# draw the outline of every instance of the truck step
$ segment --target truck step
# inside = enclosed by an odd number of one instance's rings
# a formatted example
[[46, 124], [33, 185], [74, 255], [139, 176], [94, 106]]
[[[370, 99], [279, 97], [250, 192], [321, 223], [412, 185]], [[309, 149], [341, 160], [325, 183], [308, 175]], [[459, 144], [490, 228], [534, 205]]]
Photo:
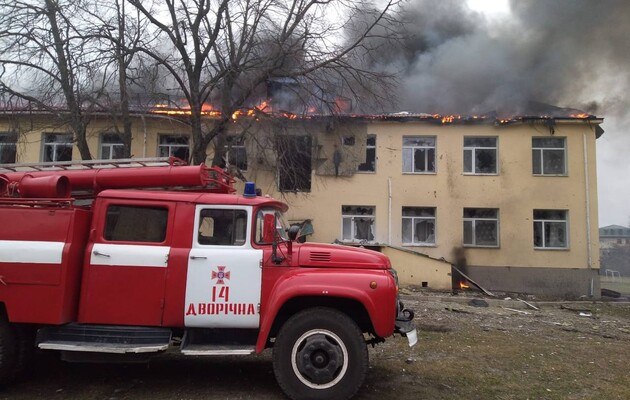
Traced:
[[247, 355], [255, 353], [255, 346], [224, 345], [218, 345], [200, 344], [198, 345], [188, 345], [181, 348], [181, 353], [188, 355]]
[[38, 348], [43, 349], [84, 352], [113, 353], [119, 354], [130, 353], [147, 353], [163, 351], [169, 347], [171, 340], [171, 329], [162, 328], [125, 326], [86, 325], [78, 324], [69, 324], [61, 326], [43, 328], [38, 331], [37, 338]]
[[247, 355], [255, 352], [255, 345], [257, 337], [257, 331], [249, 329], [208, 329], [190, 328], [185, 332], [180, 349], [183, 354], [190, 355]]

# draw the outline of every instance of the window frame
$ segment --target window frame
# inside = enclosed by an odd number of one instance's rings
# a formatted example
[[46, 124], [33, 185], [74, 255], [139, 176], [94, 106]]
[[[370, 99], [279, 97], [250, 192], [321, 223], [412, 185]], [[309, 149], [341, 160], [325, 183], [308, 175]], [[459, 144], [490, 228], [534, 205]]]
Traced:
[[[190, 157], [190, 135], [182, 134], [158, 134], [158, 142], [157, 151], [158, 157], [177, 157], [185, 161], [188, 161]], [[172, 143], [162, 143], [162, 140], [167, 138], [172, 139], [186, 139], [186, 144]], [[185, 149], [186, 158], [179, 157], [173, 153], [175, 153], [174, 149]], [[167, 155], [163, 155], [161, 150], [165, 148], [169, 150]]]
[[[568, 162], [567, 158], [568, 154], [567, 147], [567, 137], [557, 137], [532, 137], [532, 176], [568, 176]], [[556, 151], [562, 150], [563, 166], [562, 164], [563, 173], [545, 173], [544, 169], [545, 165], [545, 152]], [[537, 147], [534, 145], [534, 141], [539, 140], [557, 140], [562, 138], [563, 144], [563, 148], [553, 147]], [[540, 173], [535, 173], [535, 159], [538, 158]], [[536, 151], [540, 152], [539, 157], [536, 157]]]
[[[220, 246], [229, 247], [229, 248], [250, 246], [251, 227], [250, 218], [252, 211], [251, 207], [241, 206], [213, 205], [204, 205], [197, 206], [195, 218], [195, 224], [196, 230], [194, 234], [193, 243], [193, 247], [212, 248]], [[203, 218], [212, 217], [204, 214], [205, 210], [213, 212], [217, 211], [225, 213], [232, 212], [232, 223], [236, 225], [236, 220], [240, 218], [244, 221], [242, 236], [237, 237], [234, 230], [232, 233], [231, 243], [202, 243], [202, 228]]]
[[[496, 136], [464, 136], [463, 141], [463, 171], [464, 175], [479, 175], [494, 176], [499, 175], [499, 138]], [[477, 153], [479, 150], [494, 150], [494, 172], [476, 172], [477, 166], [476, 167]], [[493, 147], [485, 146], [466, 145], [466, 141], [472, 139], [492, 139], [496, 142]], [[470, 158], [471, 162], [470, 171], [467, 171], [466, 159], [466, 153], [471, 152]]]
[[[134, 244], [157, 245], [163, 244], [167, 242], [169, 233], [169, 227], [171, 216], [173, 212], [172, 208], [165, 204], [141, 204], [134, 202], [128, 203], [112, 202], [108, 202], [103, 205], [105, 211], [103, 214], [103, 223], [101, 233], [102, 242], [114, 244], [118, 243], [127, 244]], [[137, 214], [137, 210], [140, 209], [153, 210], [151, 211], [161, 210], [165, 211], [165, 217], [163, 228], [163, 237], [159, 240], [142, 240], [122, 238], [113, 238], [108, 235], [109, 219], [111, 210], [115, 207], [119, 207], [118, 214], [121, 208], [135, 209], [134, 214]], [[113, 228], [113, 229], [117, 227], [117, 221]]]
[[[9, 131], [5, 131], [0, 133], [0, 164], [11, 164], [17, 162], [17, 149], [18, 133]], [[12, 154], [12, 162], [8, 159], [3, 159], [3, 155], [5, 151], [9, 154]]]
[[[74, 144], [73, 135], [69, 133], [58, 133], [47, 132], [43, 133], [42, 141], [41, 162], [61, 162], [72, 161], [73, 157]], [[62, 148], [69, 148], [70, 152], [70, 156], [68, 160], [64, 159], [62, 160], [58, 159], [58, 150]], [[54, 141], [50, 142], [49, 143], [48, 138], [55, 137], [64, 137], [70, 141], [58, 142]], [[53, 159], [48, 160], [46, 157], [48, 153], [46, 148], [52, 148]]]
[[[432, 174], [437, 174], [437, 136], [425, 135], [404, 135], [402, 139], [402, 174], [417, 174], [421, 175]], [[423, 149], [427, 150], [427, 154], [425, 157], [425, 171], [418, 170], [417, 172], [415, 167], [416, 161], [416, 150]], [[405, 139], [429, 139], [433, 141], [433, 145], [409, 145], [405, 144]], [[430, 157], [428, 152], [433, 151], [433, 166], [428, 165]], [[406, 170], [407, 165], [411, 167], [411, 170]], [[409, 157], [412, 157], [408, 162], [404, 161]]]
[[[367, 134], [366, 138], [365, 155], [365, 162], [357, 164], [357, 172], [370, 174], [371, 173], [376, 173], [377, 162], [376, 147], [377, 139], [376, 134]], [[370, 151], [373, 151], [373, 160], [369, 161], [368, 155]], [[371, 139], [373, 139], [373, 144], [369, 144]]]
[[[462, 243], [464, 247], [485, 248], [500, 248], [500, 212], [499, 208], [477, 207], [465, 207], [463, 210], [463, 230]], [[496, 244], [478, 244], [476, 231], [478, 222], [496, 222]], [[496, 217], [466, 217], [466, 210], [494, 210], [496, 213]], [[471, 223], [471, 230], [473, 243], [466, 243], [466, 222]]]
[[[341, 241], [345, 243], [357, 243], [361, 244], [366, 243], [376, 243], [376, 206], [370, 205], [341, 205]], [[369, 229], [366, 233], [369, 235], [367, 239], [360, 239], [356, 238], [357, 232], [357, 228], [354, 222], [355, 218], [360, 218], [370, 220]], [[346, 239], [346, 220], [349, 220], [350, 231], [349, 233], [350, 239]], [[358, 209], [371, 209], [371, 214], [359, 214]], [[358, 212], [352, 213], [344, 212], [346, 208], [356, 209]], [[371, 234], [372, 239], [369, 238]]]
[[[302, 192], [306, 193], [311, 192], [313, 181], [313, 138], [308, 135], [294, 135], [284, 134], [275, 136], [276, 146], [276, 153], [279, 161], [276, 167], [276, 181], [279, 193], [295, 193]], [[296, 157], [295, 154], [300, 155], [302, 151], [305, 151], [304, 157]], [[301, 163], [295, 164], [296, 158]], [[294, 174], [287, 173], [287, 171], [294, 171]]]
[[[229, 165], [234, 166], [243, 172], [247, 171], [248, 165], [248, 159], [247, 150], [244, 138], [230, 138], [227, 140], [233, 140], [234, 143], [225, 144], [224, 147], [225, 152], [221, 167], [225, 168]], [[244, 161], [239, 159], [239, 157], [235, 155], [237, 151], [242, 151], [244, 155]], [[233, 163], [231, 162], [231, 158], [236, 158], [236, 161]]]
[[[105, 160], [115, 160], [125, 158], [123, 157], [113, 157], [116, 148], [120, 148], [120, 151], [124, 152], [124, 142], [123, 142], [120, 134], [111, 132], [105, 132], [100, 135], [99, 152], [100, 159]], [[116, 136], [118, 141], [106, 141], [106, 136]], [[109, 154], [107, 158], [103, 157], [103, 151], [106, 147]]]
[[[437, 242], [437, 207], [408, 206], [403, 206], [401, 212], [401, 242], [403, 246], [418, 246], [435, 247]], [[421, 222], [424, 221], [433, 221], [433, 241], [416, 241], [415, 238], [417, 237], [416, 230], [417, 222]], [[431, 210], [434, 216], [405, 216], [405, 209]], [[405, 220], [411, 220], [411, 236], [412, 240], [411, 242], [405, 241], [404, 228], [405, 224]]]
[[[532, 214], [533, 242], [533, 246], [535, 250], [570, 250], [569, 214], [569, 210], [565, 209], [534, 209]], [[564, 247], [556, 246], [546, 246], [545, 226], [548, 224], [563, 224], [564, 232], [564, 239], [565, 245]], [[536, 218], [536, 212], [551, 212], [556, 213], [561, 211], [564, 215], [564, 219]], [[536, 244], [537, 224], [541, 224], [542, 230], [541, 240], [543, 245], [538, 247]]]

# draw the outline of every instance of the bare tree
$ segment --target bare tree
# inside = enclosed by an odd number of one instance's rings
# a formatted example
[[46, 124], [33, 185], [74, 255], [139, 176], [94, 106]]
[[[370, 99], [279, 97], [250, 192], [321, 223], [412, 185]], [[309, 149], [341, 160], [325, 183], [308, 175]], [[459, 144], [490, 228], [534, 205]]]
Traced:
[[126, 13], [125, 0], [106, 1], [96, 0], [82, 4], [82, 11], [85, 15], [89, 15], [96, 23], [81, 33], [85, 39], [98, 40], [103, 56], [103, 62], [100, 72], [101, 78], [100, 91], [93, 94], [89, 101], [105, 112], [109, 113], [113, 122], [111, 128], [121, 138], [123, 145], [123, 151], [119, 156], [126, 158], [131, 157], [132, 126], [130, 89], [136, 81], [137, 74], [146, 75], [146, 71], [142, 68], [138, 71], [139, 61], [137, 55], [133, 50], [145, 33], [146, 22], [136, 10], [132, 13]]
[[101, 56], [98, 48], [94, 46], [79, 33], [90, 23], [80, 12], [82, 1], [68, 0], [36, 0], [28, 1], [0, 0], [0, 93], [21, 99], [39, 109], [47, 111], [56, 116], [60, 122], [69, 124], [82, 159], [92, 159], [86, 140], [86, 128], [89, 121], [89, 110], [84, 107], [85, 94], [93, 91], [95, 83], [94, 76], [99, 67]]
[[[330, 112], [338, 111], [338, 101], [331, 93], [342, 93], [354, 100], [369, 94], [384, 93], [369, 85], [383, 82], [386, 75], [376, 73], [361, 67], [360, 55], [366, 52], [371, 32], [390, 17], [389, 12], [399, 2], [391, 0], [376, 12], [370, 2], [345, 0], [332, 1], [308, 0], [239, 0], [175, 0], [157, 1], [149, 5], [143, 0], [127, 0], [149, 19], [156, 30], [155, 36], [161, 39], [149, 44], [140, 44], [138, 49], [168, 70], [190, 106], [193, 145], [192, 156], [195, 163], [205, 163], [207, 147], [213, 139], [215, 148], [213, 164], [219, 164], [224, 156], [227, 128], [235, 112], [246, 107], [255, 107], [270, 80], [278, 78], [291, 80], [298, 100], [304, 105], [316, 98]], [[221, 116], [206, 129], [202, 123], [202, 106], [212, 99], [220, 104]], [[344, 36], [349, 26], [353, 28], [352, 35]], [[264, 112], [266, 108], [258, 107], [257, 112]], [[362, 16], [360, 24], [353, 22]]]

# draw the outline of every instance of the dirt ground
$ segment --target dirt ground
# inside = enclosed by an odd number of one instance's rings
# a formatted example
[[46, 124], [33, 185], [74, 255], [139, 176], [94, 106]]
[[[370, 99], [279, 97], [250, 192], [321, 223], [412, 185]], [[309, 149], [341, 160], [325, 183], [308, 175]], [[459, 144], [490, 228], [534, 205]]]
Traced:
[[[419, 344], [409, 349], [404, 338], [397, 337], [370, 349], [370, 370], [364, 385], [355, 398], [377, 400], [406, 399], [630, 399], [630, 302], [571, 302], [541, 303], [531, 299], [526, 300], [539, 311], [516, 299], [490, 299], [477, 294], [452, 296], [445, 293], [416, 292], [406, 291], [403, 295], [406, 305], [416, 310], [416, 321], [419, 328]], [[148, 364], [129, 365], [67, 364], [49, 354], [39, 358], [29, 374], [17, 383], [0, 391], [0, 399], [258, 399], [263, 400], [284, 398], [272, 374], [270, 351], [258, 356], [210, 358], [184, 356], [168, 353], [154, 359]]]

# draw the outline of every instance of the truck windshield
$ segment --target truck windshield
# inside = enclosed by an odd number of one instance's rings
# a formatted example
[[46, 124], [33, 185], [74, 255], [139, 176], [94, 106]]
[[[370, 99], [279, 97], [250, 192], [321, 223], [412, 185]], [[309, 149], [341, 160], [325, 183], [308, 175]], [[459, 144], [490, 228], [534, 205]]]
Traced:
[[275, 216], [276, 225], [276, 229], [278, 236], [278, 241], [284, 240], [288, 240], [288, 225], [285, 220], [283, 214], [278, 209], [272, 208], [262, 208], [257, 212], [256, 219], [256, 223], [255, 240], [257, 244], [271, 244], [264, 241], [263, 238], [264, 215], [271, 214]]

